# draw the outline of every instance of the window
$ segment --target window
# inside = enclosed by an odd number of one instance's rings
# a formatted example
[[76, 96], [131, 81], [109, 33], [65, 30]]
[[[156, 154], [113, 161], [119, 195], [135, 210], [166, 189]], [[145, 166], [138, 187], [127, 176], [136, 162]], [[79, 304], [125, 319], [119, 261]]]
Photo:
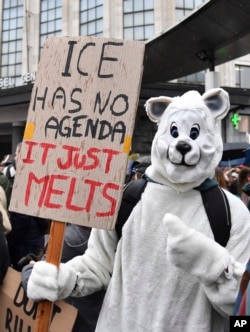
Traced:
[[176, 17], [176, 21], [179, 22], [186, 16], [188, 16], [191, 12], [192, 11], [202, 4], [205, 0], [175, 0]]
[[56, 0], [52, 1], [48, 0], [41, 0], [40, 17], [40, 54], [47, 36], [52, 35], [57, 36], [61, 34], [62, 26], [62, 1], [60, 0]]
[[177, 83], [181, 83], [198, 84], [204, 84], [205, 82], [205, 71], [200, 71], [202, 72], [195, 73], [181, 78], [177, 80], [179, 82]]
[[155, 31], [154, 30], [154, 0], [136, 0], [138, 1], [130, 0], [123, 0], [123, 35], [124, 39], [131, 40], [146, 40], [154, 36]]
[[13, 1], [7, 0], [3, 0], [2, 25], [2, 39], [1, 70], [1, 77], [11, 77], [12, 85], [21, 85], [22, 61], [22, 49], [23, 17], [23, 0], [17, 0]]
[[242, 65], [235, 65], [236, 77], [236, 86], [240, 87], [241, 88], [250, 88], [250, 66]]
[[101, 37], [103, 34], [103, 1], [101, 0], [81, 0], [80, 3], [80, 35], [83, 36], [96, 36]]

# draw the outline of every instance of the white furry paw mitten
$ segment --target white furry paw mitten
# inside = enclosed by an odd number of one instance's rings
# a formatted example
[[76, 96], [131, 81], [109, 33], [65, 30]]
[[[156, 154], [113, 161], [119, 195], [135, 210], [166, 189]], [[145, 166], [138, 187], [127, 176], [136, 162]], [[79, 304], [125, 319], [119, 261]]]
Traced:
[[176, 216], [168, 213], [164, 217], [163, 222], [166, 228], [168, 237], [167, 238], [167, 259], [179, 268], [199, 278], [203, 283], [208, 284], [218, 281], [219, 278], [223, 276], [229, 279], [232, 275], [232, 260], [230, 255], [226, 249], [211, 239], [198, 232], [193, 229], [186, 226], [182, 220]]
[[72, 292], [76, 284], [77, 278], [76, 273], [72, 270], [65, 264], [61, 263], [58, 269], [54, 264], [51, 264], [44, 261], [40, 261], [35, 263], [27, 285], [27, 297], [35, 301], [44, 300], [48, 300], [52, 302], [68, 297]]

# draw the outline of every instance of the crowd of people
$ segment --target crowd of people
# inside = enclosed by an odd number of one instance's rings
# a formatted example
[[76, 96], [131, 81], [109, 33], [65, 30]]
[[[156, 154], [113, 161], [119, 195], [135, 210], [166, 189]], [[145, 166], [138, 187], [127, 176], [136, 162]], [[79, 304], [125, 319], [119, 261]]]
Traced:
[[250, 166], [240, 165], [236, 167], [227, 167], [225, 168], [217, 166], [215, 173], [215, 178], [222, 188], [228, 190], [233, 194], [237, 196], [244, 202], [246, 206], [250, 209], [250, 173]]
[[[7, 162], [1, 164], [0, 179], [0, 253], [1, 257], [0, 262], [0, 285], [3, 281], [9, 266], [22, 273], [22, 279], [25, 290], [35, 261], [44, 260], [46, 256], [46, 238], [48, 238], [50, 221], [45, 219], [9, 211], [8, 206], [15, 177], [15, 171], [22, 143], [18, 143], [16, 150], [15, 157]], [[231, 192], [240, 198], [250, 211], [250, 167], [242, 165], [236, 167], [216, 167], [214, 177], [220, 187]], [[69, 297], [65, 301], [75, 306], [78, 310], [78, 315], [73, 330], [75, 332], [85, 331], [86, 332], [94, 332], [105, 294], [105, 290], [101, 290], [90, 295], [79, 298]], [[66, 229], [61, 261], [66, 262], [76, 256], [81, 255], [87, 250], [91, 229], [83, 226], [68, 224]], [[130, 162], [129, 169], [126, 179], [125, 184], [138, 179], [142, 177], [150, 163], [150, 159], [148, 157], [140, 159], [137, 159]], [[246, 298], [243, 293], [247, 290], [246, 275], [249, 276], [250, 269], [249, 260], [244, 277], [244, 292], [241, 286], [236, 302], [234, 315], [240, 315], [250, 314], [249, 301], [246, 303]]]

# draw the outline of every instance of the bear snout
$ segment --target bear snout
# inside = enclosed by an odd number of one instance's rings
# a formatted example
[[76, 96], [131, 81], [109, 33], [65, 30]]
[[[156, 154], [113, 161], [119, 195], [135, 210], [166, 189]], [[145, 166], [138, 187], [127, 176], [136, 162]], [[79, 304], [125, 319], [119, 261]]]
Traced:
[[179, 141], [176, 146], [177, 151], [179, 151], [183, 156], [192, 149], [191, 145], [188, 143], [184, 141]]

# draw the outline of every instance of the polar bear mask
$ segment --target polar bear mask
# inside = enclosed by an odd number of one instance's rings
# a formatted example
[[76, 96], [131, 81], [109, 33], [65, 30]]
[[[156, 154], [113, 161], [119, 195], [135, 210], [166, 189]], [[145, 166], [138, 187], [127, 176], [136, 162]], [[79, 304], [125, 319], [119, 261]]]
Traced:
[[149, 99], [146, 103], [146, 111], [149, 118], [158, 124], [158, 128], [153, 141], [151, 151], [151, 158], [152, 164], [148, 169], [146, 173], [149, 178], [153, 181], [170, 186], [179, 191], [186, 191], [198, 186], [205, 180], [213, 177], [215, 168], [219, 163], [222, 157], [223, 145], [220, 130], [220, 120], [226, 116], [230, 107], [228, 92], [220, 88], [209, 90], [202, 95], [195, 91], [190, 91], [179, 97], [174, 98], [163, 96]]

